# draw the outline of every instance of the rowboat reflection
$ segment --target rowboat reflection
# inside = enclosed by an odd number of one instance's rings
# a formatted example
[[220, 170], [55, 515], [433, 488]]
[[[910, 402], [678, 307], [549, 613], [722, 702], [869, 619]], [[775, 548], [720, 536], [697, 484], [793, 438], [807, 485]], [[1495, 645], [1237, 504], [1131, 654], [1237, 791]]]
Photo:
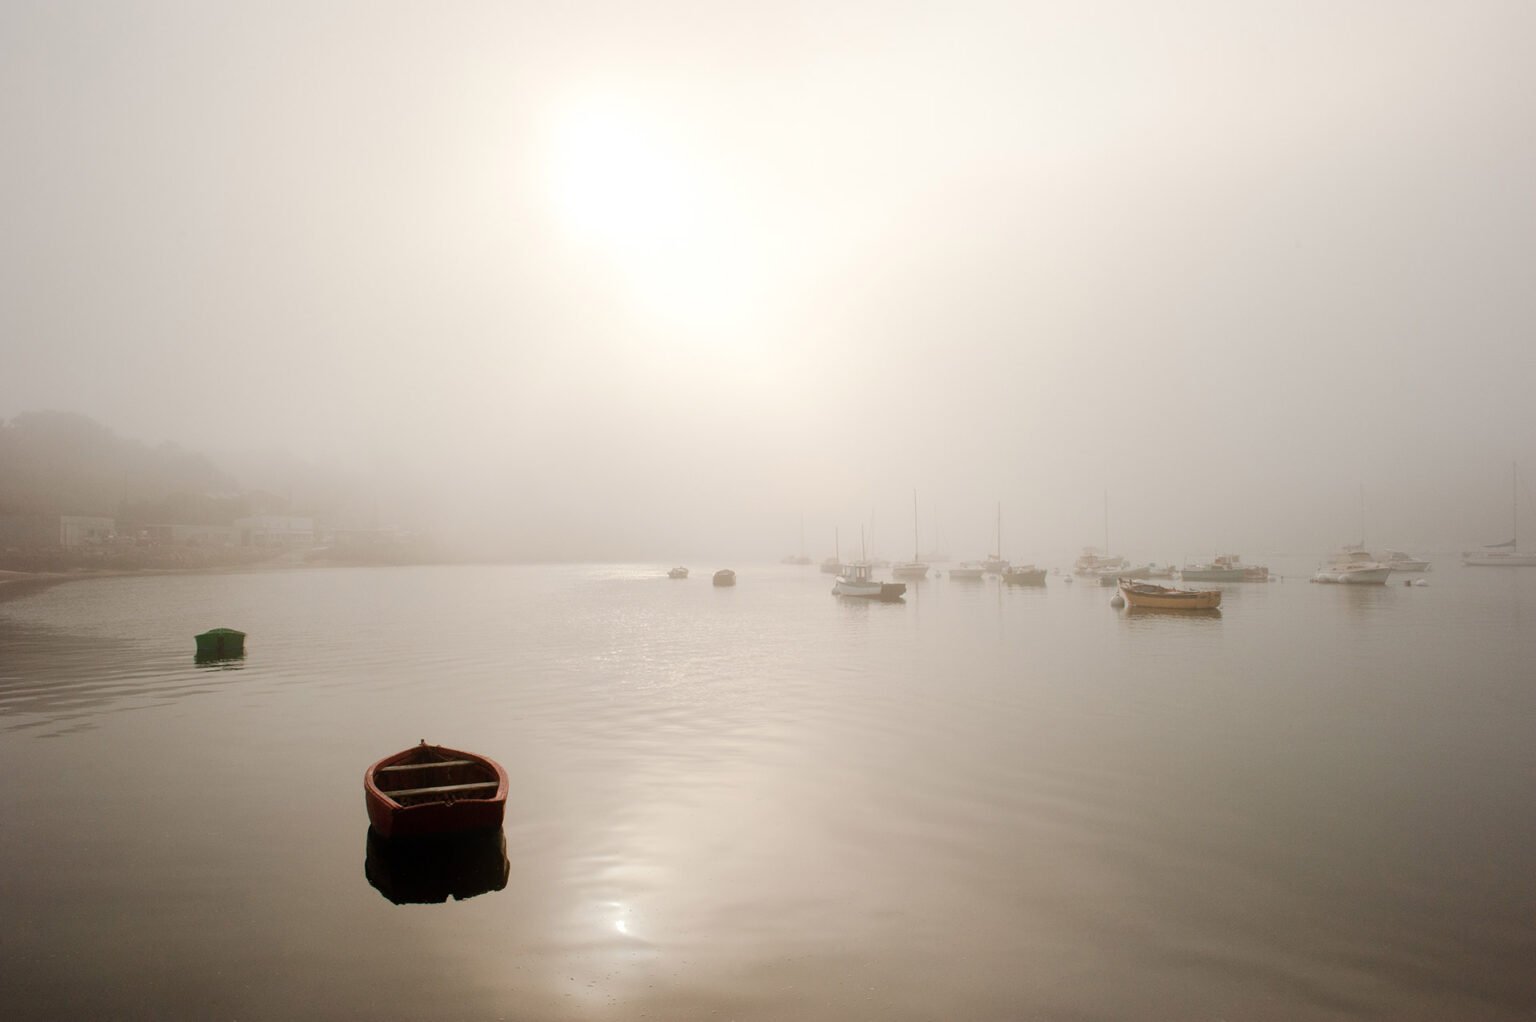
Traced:
[[463, 900], [505, 888], [510, 872], [504, 833], [500, 830], [462, 835], [421, 838], [384, 838], [371, 828], [367, 830], [365, 872], [368, 883], [394, 904], [432, 904], [445, 902], [450, 898]]
[[1149, 607], [1130, 606], [1126, 608], [1123, 616], [1129, 619], [1141, 619], [1162, 618], [1196, 620], [1221, 620], [1223, 611], [1218, 608], [1192, 609], [1185, 610]]

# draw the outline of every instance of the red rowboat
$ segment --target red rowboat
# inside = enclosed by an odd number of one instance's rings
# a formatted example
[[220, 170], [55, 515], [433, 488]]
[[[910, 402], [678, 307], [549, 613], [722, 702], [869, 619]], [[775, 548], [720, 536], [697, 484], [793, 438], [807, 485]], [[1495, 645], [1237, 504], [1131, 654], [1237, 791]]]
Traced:
[[420, 745], [381, 759], [366, 770], [364, 781], [367, 810], [373, 829], [384, 838], [466, 833], [501, 828], [508, 787], [508, 775], [498, 763], [481, 755], [428, 744], [423, 740]]

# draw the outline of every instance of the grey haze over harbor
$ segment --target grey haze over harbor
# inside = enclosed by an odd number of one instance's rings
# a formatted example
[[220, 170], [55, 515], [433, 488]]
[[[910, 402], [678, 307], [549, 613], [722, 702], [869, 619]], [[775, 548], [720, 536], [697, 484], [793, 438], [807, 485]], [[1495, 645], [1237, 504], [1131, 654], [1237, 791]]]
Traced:
[[[1114, 548], [1161, 561], [1231, 550], [1321, 552], [1360, 537], [1404, 547], [1454, 550], [1510, 537], [1510, 463], [1535, 482], [1536, 260], [1536, 7], [1525, 3], [1045, 4], [833, 4], [7, 4], [0, 11], [0, 419], [43, 408], [80, 412], [133, 439], [208, 451], [238, 480], [243, 459], [279, 453], [366, 481], [443, 538], [503, 556], [558, 558], [774, 557], [798, 548], [802, 515], [812, 555], [870, 525], [888, 557], [910, 547], [912, 491], [957, 558], [990, 549], [1000, 500], [1006, 554], [1022, 560], [1103, 540], [1106, 491]], [[1520, 535], [1536, 538], [1536, 504], [1525, 487]]]

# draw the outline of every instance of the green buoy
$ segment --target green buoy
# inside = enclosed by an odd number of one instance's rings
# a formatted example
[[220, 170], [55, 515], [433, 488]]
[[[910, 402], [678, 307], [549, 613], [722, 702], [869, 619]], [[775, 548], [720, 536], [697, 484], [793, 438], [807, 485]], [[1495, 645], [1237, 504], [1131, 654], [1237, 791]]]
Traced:
[[233, 629], [220, 627], [195, 636], [196, 646], [196, 657], [201, 660], [238, 658], [244, 656], [244, 642], [246, 633]]

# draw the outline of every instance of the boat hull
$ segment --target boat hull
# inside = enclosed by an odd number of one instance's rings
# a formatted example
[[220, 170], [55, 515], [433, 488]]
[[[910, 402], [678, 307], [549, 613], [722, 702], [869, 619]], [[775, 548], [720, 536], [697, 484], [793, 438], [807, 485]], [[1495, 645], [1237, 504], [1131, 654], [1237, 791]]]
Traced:
[[924, 563], [912, 563], [904, 562], [895, 564], [891, 570], [892, 575], [897, 578], [920, 579], [926, 578], [930, 566]]
[[1180, 571], [1181, 578], [1186, 581], [1217, 582], [1238, 582], [1245, 581], [1246, 569], [1240, 568], [1227, 569], [1223, 568], [1200, 568], [1186, 567]]
[[[423, 743], [372, 764], [364, 774], [365, 801], [370, 823], [379, 835], [386, 838], [466, 834], [502, 827], [509, 780], [503, 767], [486, 756]], [[428, 793], [423, 789], [456, 788], [460, 789]]]
[[1321, 583], [1344, 584], [1385, 585], [1393, 569], [1384, 567], [1357, 569], [1326, 569], [1314, 575], [1312, 581]]
[[1508, 567], [1536, 567], [1536, 554], [1511, 554], [1507, 555], [1469, 555], [1463, 557], [1463, 566]]
[[832, 590], [833, 594], [843, 597], [893, 602], [903, 598], [906, 588], [904, 583], [887, 583], [875, 581], [855, 581], [839, 578], [834, 585]]
[[1003, 573], [1002, 577], [1004, 582], [1011, 585], [1034, 586], [1044, 586], [1046, 582], [1046, 571], [1042, 567], [1032, 569], [1011, 569]]
[[712, 578], [713, 585], [719, 587], [727, 587], [736, 585], [736, 577], [735, 572], [727, 569], [715, 573]]
[[1138, 585], [1128, 579], [1121, 582], [1120, 589], [1128, 607], [1139, 609], [1208, 611], [1218, 609], [1223, 595], [1220, 590], [1188, 590], [1143, 584]]

